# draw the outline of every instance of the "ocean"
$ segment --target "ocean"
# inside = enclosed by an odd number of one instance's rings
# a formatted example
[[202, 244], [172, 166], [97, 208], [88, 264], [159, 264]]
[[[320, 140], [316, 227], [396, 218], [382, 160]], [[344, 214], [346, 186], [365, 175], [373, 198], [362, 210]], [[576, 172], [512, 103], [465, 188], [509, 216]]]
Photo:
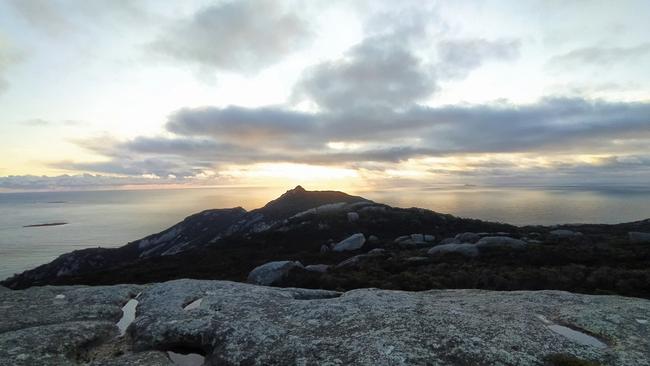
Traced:
[[[0, 279], [50, 261], [65, 252], [92, 247], [116, 247], [160, 231], [180, 221], [187, 216], [205, 209], [241, 206], [249, 210], [259, 207], [283, 193], [287, 189], [267, 188], [229, 188], [191, 189], [13, 193], [0, 193]], [[564, 223], [618, 223], [650, 218], [650, 187], [596, 188], [564, 187], [489, 188], [488, 187], [435, 187], [423, 189], [404, 188], [400, 189], [348, 192], [379, 202], [401, 207], [421, 207], [465, 217], [504, 222], [517, 225], [538, 224], [550, 225]], [[62, 226], [23, 227], [29, 225], [66, 221]]]

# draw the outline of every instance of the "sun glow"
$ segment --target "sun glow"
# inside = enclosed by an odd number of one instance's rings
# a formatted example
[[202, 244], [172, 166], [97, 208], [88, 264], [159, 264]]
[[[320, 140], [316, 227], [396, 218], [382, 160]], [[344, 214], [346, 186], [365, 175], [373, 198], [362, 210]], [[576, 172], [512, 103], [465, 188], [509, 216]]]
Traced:
[[288, 185], [299, 183], [308, 183], [310, 187], [317, 189], [323, 189], [333, 187], [352, 187], [356, 186], [355, 181], [358, 181], [359, 175], [356, 170], [340, 167], [320, 166], [304, 164], [284, 163], [260, 163], [246, 166], [231, 166], [219, 172], [219, 176], [225, 176], [231, 179], [244, 181], [250, 184], [264, 183], [265, 185], [278, 186], [284, 187]]

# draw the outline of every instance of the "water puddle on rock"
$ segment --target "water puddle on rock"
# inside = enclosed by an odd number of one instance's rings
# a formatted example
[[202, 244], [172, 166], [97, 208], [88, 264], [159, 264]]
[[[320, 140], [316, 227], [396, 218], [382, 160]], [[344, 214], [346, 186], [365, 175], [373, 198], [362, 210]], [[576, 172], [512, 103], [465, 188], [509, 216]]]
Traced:
[[134, 299], [130, 299], [122, 308], [123, 314], [122, 318], [118, 321], [117, 326], [120, 332], [120, 336], [124, 336], [129, 325], [135, 320], [136, 308], [138, 304], [138, 301]]
[[203, 298], [200, 298], [190, 303], [183, 308], [185, 311], [199, 308], [203, 300]]
[[205, 359], [205, 357], [199, 354], [193, 353], [186, 354], [178, 353], [171, 351], [167, 351], [167, 355], [174, 364], [180, 366], [203, 366]]
[[551, 325], [547, 327], [557, 333], [564, 336], [569, 339], [577, 343], [598, 348], [605, 348], [608, 346], [596, 338], [586, 334], [561, 325]]
[[597, 348], [606, 348], [607, 344], [594, 337], [579, 331], [572, 329], [568, 327], [555, 324], [550, 321], [542, 315], [538, 315], [538, 317], [546, 326], [548, 328], [554, 332], [563, 336], [577, 343], [582, 345], [591, 346]]

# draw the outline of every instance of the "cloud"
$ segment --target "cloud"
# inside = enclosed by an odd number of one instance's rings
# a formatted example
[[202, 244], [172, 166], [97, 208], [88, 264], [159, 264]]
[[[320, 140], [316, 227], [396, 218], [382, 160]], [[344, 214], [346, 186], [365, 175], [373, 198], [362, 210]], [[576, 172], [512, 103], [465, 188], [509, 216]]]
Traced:
[[393, 164], [416, 158], [474, 156], [484, 154], [538, 154], [542, 156], [554, 156], [582, 154], [596, 154], [628, 156], [645, 152], [650, 141], [650, 104], [550, 98], [526, 105], [492, 104], [430, 107], [414, 106], [404, 111], [384, 111], [380, 114], [363, 115], [356, 112], [323, 112], [310, 114], [274, 107], [249, 108], [237, 107], [184, 109], [172, 115], [166, 127], [175, 137], [139, 137], [131, 140], [110, 142], [105, 138], [80, 142], [85, 147], [111, 159], [106, 163], [61, 163], [55, 167], [116, 174], [152, 174], [162, 177], [169, 175], [186, 176], [195, 175], [206, 169], [213, 170], [224, 164], [248, 164], [264, 162], [287, 162], [326, 165], [360, 166], [373, 163]]
[[61, 126], [72, 127], [83, 126], [88, 124], [88, 122], [79, 120], [66, 120], [58, 121], [48, 120], [40, 118], [32, 118], [34, 119], [29, 119], [18, 122], [22, 125], [34, 127]]
[[[427, 105], [442, 85], [461, 79], [490, 62], [509, 62], [519, 58], [522, 46], [519, 39], [449, 38], [444, 31], [431, 38], [431, 23], [425, 18], [409, 11], [408, 15], [378, 17], [364, 24], [364, 38], [337, 58], [319, 61], [303, 71], [296, 84], [289, 104], [256, 107], [228, 106], [209, 106], [179, 109], [168, 117], [164, 134], [119, 140], [105, 136], [75, 141], [78, 145], [104, 157], [100, 162], [64, 161], [53, 164], [55, 168], [115, 175], [169, 177], [193, 177], [228, 166], [281, 162], [320, 165], [334, 165], [379, 171], [418, 161], [448, 159], [493, 155], [544, 156], [546, 165], [532, 159], [520, 164], [493, 158], [481, 162], [463, 163], [462, 168], [438, 165], [421, 169], [430, 173], [460, 176], [508, 176], [550, 174], [549, 169], [557, 169], [558, 173], [576, 176], [590, 170], [619, 174], [634, 161], [640, 160], [650, 143], [650, 102], [616, 102], [578, 98], [544, 98], [533, 103], [516, 105], [500, 102], [481, 104]], [[188, 62], [203, 68], [244, 72], [254, 72], [279, 61], [305, 44], [312, 37], [308, 22], [298, 13], [270, 1], [220, 2], [203, 8], [188, 17], [169, 25], [150, 46], [154, 51], [178, 61]], [[568, 156], [595, 155], [623, 160], [588, 162], [564, 161]], [[298, 110], [306, 100], [318, 108]], [[577, 53], [567, 58], [590, 57]]]
[[[289, 150], [296, 148], [295, 141], [320, 149], [329, 142], [342, 141], [408, 147], [415, 153], [425, 152], [413, 147], [426, 148], [429, 154], [446, 153], [534, 151], [549, 149], [560, 151], [573, 148], [572, 144], [583, 143], [584, 148], [607, 144], [609, 140], [650, 137], [650, 105], [646, 103], [633, 103], [594, 101], [576, 98], [548, 98], [532, 104], [519, 106], [498, 104], [430, 107], [416, 106], [404, 111], [383, 111], [378, 114], [360, 114], [356, 112], [308, 114], [273, 108], [200, 108], [195, 110], [187, 109], [173, 116], [168, 126], [171, 132], [181, 133], [187, 136], [209, 135], [220, 141], [227, 141], [239, 138], [246, 140], [249, 134], [259, 130], [261, 135], [255, 135], [256, 147], [261, 138], [274, 139], [268, 144], [281, 145]], [[406, 149], [391, 149], [402, 154]], [[403, 146], [405, 140], [412, 142], [410, 146]], [[412, 145], [417, 139], [419, 147]]]
[[182, 181], [176, 178], [170, 177], [163, 179], [155, 179], [148, 177], [120, 177], [88, 174], [76, 175], [66, 175], [55, 176], [41, 176], [29, 175], [0, 177], [0, 190], [17, 191], [61, 190], [67, 190], [106, 189], [133, 185], [174, 184], [182, 183]]
[[121, 157], [110, 161], [94, 162], [59, 162], [51, 165], [53, 167], [70, 170], [132, 176], [154, 176], [162, 178], [170, 176], [185, 177], [192, 177], [208, 167], [195, 168], [188, 166], [188, 162], [176, 159], [155, 158], [135, 159]]
[[6, 79], [5, 75], [9, 69], [11, 67], [20, 61], [22, 57], [16, 50], [12, 48], [10, 44], [5, 40], [1, 33], [0, 36], [0, 95], [9, 88], [9, 83]]
[[141, 3], [135, 1], [125, 0], [97, 1], [53, 0], [7, 0], [9, 4], [15, 13], [31, 24], [37, 30], [50, 37], [59, 37], [87, 32], [91, 28], [95, 27], [100, 28], [108, 22], [113, 29], [123, 26], [145, 24], [150, 21], [153, 14], [145, 10]]
[[650, 55], [650, 43], [644, 43], [630, 47], [594, 47], [578, 48], [564, 54], [556, 55], [549, 60], [548, 65], [552, 67], [580, 67], [586, 65], [593, 65], [600, 66], [611, 65], [615, 63], [633, 60]]
[[438, 67], [440, 77], [448, 79], [453, 79], [464, 78], [473, 70], [478, 68], [485, 63], [491, 61], [512, 61], [519, 57], [521, 45], [520, 40], [510, 39], [489, 40], [477, 38], [475, 39], [461, 39], [445, 40], [438, 43], [437, 48], [439, 60]]
[[426, 98], [436, 90], [436, 84], [434, 76], [421, 59], [414, 54], [406, 45], [404, 41], [392, 35], [366, 38], [363, 42], [349, 50], [342, 59], [320, 63], [306, 71], [296, 88], [294, 98], [306, 98], [316, 103], [320, 108], [333, 111], [360, 108], [400, 108]]
[[[430, 19], [423, 15], [436, 17], [434, 12], [424, 10], [421, 14], [411, 9], [396, 16], [383, 15], [371, 18], [366, 25], [367, 36], [358, 44], [352, 47], [340, 58], [318, 63], [304, 71], [294, 90], [292, 100], [297, 101], [307, 100], [314, 103], [322, 110], [332, 111], [369, 110], [376, 112], [382, 109], [391, 110], [407, 108], [432, 96], [439, 88], [439, 80], [462, 79], [472, 71], [491, 61], [511, 61], [519, 57], [521, 42], [516, 39], [500, 39], [492, 40], [476, 38], [449, 39], [440, 34], [433, 38], [442, 39], [433, 43], [429, 26]], [[431, 44], [436, 44], [437, 53], [431, 50]], [[445, 28], [443, 23], [439, 28]]]
[[35, 119], [31, 119], [22, 121], [19, 123], [25, 126], [35, 127], [39, 127], [48, 126], [52, 124], [52, 122], [47, 120], [36, 118]]
[[578, 148], [588, 152], [603, 146], [611, 148], [615, 139], [650, 138], [650, 104], [640, 102], [636, 103], [593, 101], [577, 98], [548, 98], [532, 104], [515, 106], [506, 105], [451, 106], [436, 108], [422, 108], [411, 113], [436, 123], [419, 133], [423, 138], [439, 147], [459, 152], [511, 152], [534, 151], [574, 151]]
[[42, 29], [48, 34], [53, 35], [60, 34], [73, 27], [70, 21], [60, 9], [54, 1], [44, 0], [10, 0], [9, 4], [14, 8], [16, 12], [33, 25]]
[[247, 108], [235, 106], [230, 106], [225, 108], [212, 107], [190, 108], [181, 109], [171, 115], [166, 125], [168, 130], [179, 135], [194, 136], [209, 136], [221, 143], [248, 146], [262, 144], [269, 146], [273, 145], [277, 140], [282, 143], [293, 139], [296, 143], [305, 135], [313, 132], [313, 125], [316, 121], [312, 114], [282, 109], [278, 107]]
[[201, 155], [205, 154], [216, 153], [221, 146], [214, 141], [205, 139], [181, 139], [142, 137], [138, 137], [120, 145], [117, 147], [139, 153], [168, 154], [196, 154]]
[[205, 68], [235, 71], [253, 72], [277, 62], [305, 44], [312, 37], [308, 22], [295, 13], [283, 8], [280, 3], [269, 0], [254, 1], [247, 0], [232, 2], [222, 2], [199, 10], [189, 19], [184, 19], [171, 26], [151, 44], [151, 50], [181, 62], [190, 62]]
[[[586, 188], [603, 186], [612, 187], [619, 187], [630, 185], [642, 187], [647, 191], [647, 181], [650, 176], [650, 156], [618, 156], [614, 155], [587, 162], [565, 156], [552, 159], [541, 164], [531, 160], [525, 156], [518, 156], [516, 160], [487, 159], [471, 164], [465, 164], [461, 170], [456, 166], [448, 166], [444, 165], [428, 170], [438, 182], [443, 181], [465, 182], [504, 186], [531, 185], [537, 186], [544, 185], [579, 185]], [[640, 159], [635, 163], [625, 163], [625, 159]]]

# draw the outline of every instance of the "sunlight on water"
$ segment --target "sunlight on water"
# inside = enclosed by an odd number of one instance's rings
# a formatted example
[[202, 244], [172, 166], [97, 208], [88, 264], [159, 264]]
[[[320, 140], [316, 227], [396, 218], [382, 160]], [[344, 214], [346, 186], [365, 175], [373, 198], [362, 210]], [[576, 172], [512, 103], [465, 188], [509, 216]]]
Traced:
[[650, 217], [650, 188], [608, 189], [548, 188], [502, 188], [461, 187], [454, 189], [442, 189], [363, 192], [363, 196], [376, 201], [400, 207], [424, 207], [443, 213], [449, 213], [457, 216], [502, 222], [518, 225], [540, 224], [545, 225], [568, 223], [606, 223], [610, 224], [640, 220]]

